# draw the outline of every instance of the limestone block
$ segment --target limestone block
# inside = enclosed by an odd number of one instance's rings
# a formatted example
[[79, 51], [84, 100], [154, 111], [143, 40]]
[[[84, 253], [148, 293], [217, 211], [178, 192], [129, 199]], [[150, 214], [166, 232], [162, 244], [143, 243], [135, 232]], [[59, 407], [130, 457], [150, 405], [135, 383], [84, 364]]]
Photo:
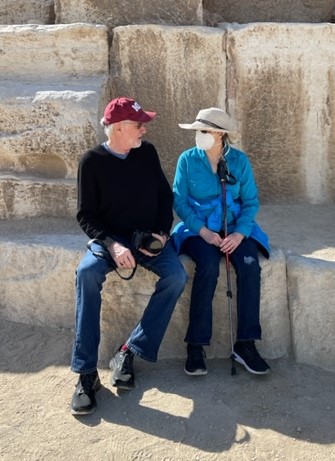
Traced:
[[20, 219], [28, 217], [48, 216], [53, 217], [67, 217], [74, 216], [76, 212], [77, 194], [76, 180], [63, 180], [39, 178], [19, 177], [11, 175], [0, 174], [0, 219], [5, 219], [16, 218]]
[[0, 79], [21, 79], [25, 81], [59, 80], [81, 78], [94, 78], [100, 75], [106, 75], [108, 71], [108, 47], [107, 28], [102, 25], [80, 24], [72, 24], [68, 25], [20, 25], [0, 26], [0, 48], [1, 52], [0, 69]]
[[168, 178], [172, 181], [178, 156], [183, 150], [194, 145], [194, 132], [187, 132], [178, 128], [178, 123], [192, 121], [200, 108], [214, 105], [225, 106], [226, 94], [226, 77], [225, 32], [217, 28], [195, 27], [176, 27], [147, 25], [149, 26], [136, 26], [118, 27], [114, 29], [111, 51], [111, 77], [112, 95], [129, 94], [136, 98], [145, 108], [157, 111], [157, 117], [148, 127], [147, 137], [154, 143], [162, 159]]
[[0, 24], [26, 24], [30, 23], [39, 24], [51, 24], [55, 22], [54, 7], [54, 0], [0, 0]]
[[249, 155], [253, 165], [260, 192], [262, 203], [280, 204], [299, 203], [322, 204], [333, 203], [335, 198], [335, 65], [335, 24], [265, 24], [227, 25], [222, 28], [227, 31], [227, 52], [228, 110], [235, 120], [242, 135], [242, 147]]
[[96, 80], [69, 85], [42, 84], [30, 85], [18, 82], [12, 83], [0, 83], [0, 123], [1, 131], [0, 160], [0, 171], [41, 178], [56, 179], [76, 179], [78, 161], [83, 152], [97, 144], [99, 120], [107, 99], [105, 80], [97, 78]]
[[[85, 250], [87, 238], [83, 233], [55, 233], [51, 231], [47, 234], [33, 234], [29, 233], [22, 238], [8, 241], [0, 236], [0, 318], [30, 324], [69, 328], [74, 327], [74, 296], [75, 270]], [[139, 320], [152, 293], [157, 277], [139, 266], [134, 278], [129, 281], [123, 281], [114, 273], [109, 274], [104, 285], [103, 294], [101, 329], [100, 362], [105, 365], [116, 348], [127, 336]], [[261, 316], [263, 327], [263, 339], [260, 348], [266, 358], [277, 358], [288, 354], [290, 346], [290, 332], [288, 316], [285, 270], [285, 258], [280, 250], [274, 249], [272, 257], [269, 261], [261, 260], [262, 270]], [[189, 300], [194, 266], [188, 258], [183, 257], [182, 261], [190, 277], [187, 287], [177, 305], [160, 351], [160, 358], [185, 357], [185, 345], [183, 341], [187, 326]], [[229, 357], [229, 328], [226, 289], [225, 266], [223, 261], [221, 269], [221, 275], [214, 302], [214, 322], [212, 346], [208, 350], [208, 357]], [[233, 303], [236, 298], [234, 288]]]
[[[155, 275], [139, 267], [135, 276], [131, 281], [122, 281], [115, 273], [108, 276], [103, 293], [102, 332], [100, 351], [100, 359], [107, 362], [113, 352], [127, 337], [140, 318], [154, 289], [154, 284], [157, 279]], [[284, 254], [278, 249], [274, 249], [270, 260], [261, 259], [262, 272], [261, 317], [263, 333], [263, 340], [259, 345], [259, 349], [266, 358], [277, 358], [285, 356], [290, 352], [290, 334], [289, 315], [287, 301], [286, 274], [286, 264]], [[186, 257], [182, 257], [182, 261], [189, 276], [189, 280], [185, 290], [177, 304], [160, 350], [159, 358], [185, 358], [185, 345], [184, 341], [188, 320], [188, 313], [190, 294], [194, 269], [192, 261]], [[221, 274], [213, 305], [213, 331], [212, 346], [206, 349], [207, 357], [229, 357], [230, 353], [229, 312], [227, 303], [225, 262], [221, 263]], [[234, 286], [233, 301], [234, 325], [236, 325], [236, 291]], [[236, 277], [232, 268], [232, 282]]]
[[93, 23], [106, 24], [110, 29], [121, 25], [150, 23], [155, 24], [188, 25], [195, 25], [202, 24], [202, 0], [188, 0], [181, 2], [177, 2], [173, 0], [125, 0], [121, 1], [99, 0], [55, 0], [55, 7], [56, 23], [88, 22]]
[[296, 361], [316, 365], [335, 372], [335, 343], [334, 339], [335, 323], [334, 303], [335, 295], [335, 262], [306, 258], [291, 254], [287, 260], [288, 286], [293, 350]]
[[223, 20], [227, 22], [247, 23], [256, 22], [304, 22], [308, 23], [329, 22], [331, 19], [331, 13], [334, 6], [333, 0], [293, 0], [289, 1], [285, 0], [209, 0], [204, 0], [204, 15], [208, 22], [213, 25]]
[[51, 235], [45, 236], [41, 235], [17, 242], [0, 242], [0, 316], [5, 319], [18, 322], [30, 324], [69, 328], [73, 327], [74, 321], [74, 291], [75, 269], [81, 256], [81, 249], [85, 248], [85, 235]]

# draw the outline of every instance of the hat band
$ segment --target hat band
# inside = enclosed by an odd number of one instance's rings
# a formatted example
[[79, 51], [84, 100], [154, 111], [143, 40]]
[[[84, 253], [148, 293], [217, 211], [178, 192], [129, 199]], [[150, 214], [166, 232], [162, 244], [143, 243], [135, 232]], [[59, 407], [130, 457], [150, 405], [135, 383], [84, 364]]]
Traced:
[[213, 123], [203, 119], [196, 119], [196, 121], [198, 121], [214, 128], [216, 128], [222, 130], [226, 130], [226, 129], [219, 126]]

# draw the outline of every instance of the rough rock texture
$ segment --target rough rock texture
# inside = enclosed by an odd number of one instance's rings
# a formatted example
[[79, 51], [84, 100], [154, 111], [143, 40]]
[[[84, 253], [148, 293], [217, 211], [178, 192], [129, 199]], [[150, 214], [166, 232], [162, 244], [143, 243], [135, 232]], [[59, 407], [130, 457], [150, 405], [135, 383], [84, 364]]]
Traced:
[[335, 46], [335, 25], [254, 24], [245, 26], [227, 25], [227, 79], [228, 109], [236, 121], [242, 136], [242, 147], [249, 153], [254, 169], [263, 203], [334, 203], [335, 195], [335, 125], [334, 121], [335, 105], [335, 56], [333, 50]]
[[68, 25], [30, 25], [24, 26], [16, 25], [0, 27], [0, 47], [1, 51], [0, 72], [1, 79], [9, 79], [18, 78], [26, 81], [54, 81], [58, 78], [62, 82], [65, 77], [67, 81], [77, 78], [83, 79], [105, 75], [108, 68], [107, 33], [105, 26], [85, 24], [72, 24]]
[[0, 134], [1, 138], [0, 151], [0, 218], [19, 218], [35, 216], [71, 216], [75, 213], [76, 199], [76, 177], [78, 161], [83, 152], [98, 142], [99, 132], [98, 126], [103, 108], [109, 99], [108, 80], [108, 50], [107, 31], [105, 27], [80, 24], [60, 26], [8, 26], [0, 27], [0, 48], [2, 52], [0, 66]]
[[26, 24], [30, 23], [35, 24], [51, 24], [55, 22], [54, 5], [54, 0], [0, 0], [0, 24]]
[[[86, 238], [83, 234], [71, 234], [56, 235], [50, 232], [48, 236], [40, 235], [25, 237], [18, 242], [0, 242], [0, 318], [29, 324], [73, 328], [74, 322], [74, 290], [75, 270], [85, 248]], [[104, 286], [102, 320], [102, 337], [100, 351], [101, 361], [105, 363], [121, 341], [125, 340], [138, 321], [153, 291], [156, 278], [154, 274], [139, 267], [135, 276], [131, 281], [123, 281], [115, 274], [110, 274]], [[286, 263], [282, 252], [275, 248], [270, 261], [262, 259], [262, 309], [263, 339], [261, 347], [268, 358], [278, 358], [288, 355], [290, 351], [290, 333], [286, 286]], [[183, 357], [185, 353], [183, 340], [187, 324], [189, 298], [191, 283], [189, 283], [177, 306], [160, 352], [160, 358]], [[213, 346], [210, 352], [210, 356], [224, 357], [229, 356], [229, 327], [227, 301], [225, 293], [225, 269], [223, 261], [221, 271], [222, 275], [214, 304]], [[191, 280], [193, 275], [194, 266], [188, 258], [184, 258], [183, 262]]]
[[166, 173], [171, 181], [174, 175], [176, 160], [181, 151], [194, 145], [194, 132], [179, 129], [178, 123], [193, 121], [196, 114], [201, 108], [216, 105], [224, 107], [226, 99], [226, 75], [225, 32], [217, 28], [195, 27], [141, 26], [128, 26], [115, 28], [110, 54], [112, 95], [131, 94], [146, 108], [157, 111], [157, 117], [148, 127], [148, 138], [154, 142], [161, 156]]
[[264, 0], [203, 0], [203, 7], [205, 11], [204, 16], [208, 23], [215, 24], [223, 20], [227, 22], [247, 23], [256, 22], [304, 22], [308, 23], [327, 22], [331, 21], [334, 8], [334, 0], [328, 0]]
[[55, 0], [55, 5], [56, 23], [61, 23], [84, 22], [105, 24], [111, 29], [117, 26], [132, 24], [151, 24], [192, 25], [202, 24], [202, 0], [186, 0], [181, 2], [177, 2], [173, 0], [124, 0], [120, 1], [100, 0]]
[[111, 66], [112, 94], [132, 94], [146, 107], [158, 111], [157, 119], [149, 127], [148, 136], [159, 149], [169, 180], [173, 178], [177, 158], [181, 151], [194, 145], [194, 133], [179, 129], [178, 123], [192, 121], [200, 108], [214, 106], [225, 107], [232, 116], [241, 134], [240, 146], [250, 155], [263, 203], [333, 203], [335, 196], [335, 126], [333, 118], [335, 111], [334, 65], [335, 25], [255, 24], [243, 26], [226, 25], [223, 29], [200, 27], [132, 26], [115, 28], [111, 51]]
[[335, 345], [334, 337], [335, 325], [334, 307], [335, 291], [335, 278], [334, 263], [290, 255], [287, 262], [288, 280], [288, 290], [294, 355], [297, 361], [317, 365], [326, 369], [334, 371]]

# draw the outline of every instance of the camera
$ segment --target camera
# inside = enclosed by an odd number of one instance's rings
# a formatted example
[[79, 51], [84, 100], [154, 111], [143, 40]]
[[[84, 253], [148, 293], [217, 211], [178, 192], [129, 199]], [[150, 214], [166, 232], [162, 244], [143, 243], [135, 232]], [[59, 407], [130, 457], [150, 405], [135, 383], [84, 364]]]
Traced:
[[143, 249], [153, 254], [159, 254], [161, 251], [163, 246], [160, 240], [152, 236], [152, 233], [148, 231], [135, 231], [132, 238], [132, 242], [136, 250], [137, 249]]

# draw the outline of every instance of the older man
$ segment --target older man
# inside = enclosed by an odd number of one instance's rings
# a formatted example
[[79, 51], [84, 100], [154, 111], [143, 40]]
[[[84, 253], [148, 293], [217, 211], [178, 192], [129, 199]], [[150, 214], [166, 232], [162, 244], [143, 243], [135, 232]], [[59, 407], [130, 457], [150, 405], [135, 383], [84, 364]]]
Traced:
[[[80, 162], [78, 172], [78, 208], [77, 219], [84, 232], [94, 241], [77, 268], [76, 291], [76, 324], [71, 369], [80, 376], [72, 399], [71, 414], [80, 415], [91, 413], [96, 405], [95, 393], [101, 387], [97, 369], [100, 329], [101, 291], [107, 273], [122, 268], [134, 269], [137, 263], [159, 276], [155, 289], [141, 318], [123, 345], [119, 347], [110, 364], [113, 371], [110, 383], [119, 388], [130, 389], [134, 386], [133, 359], [135, 355], [152, 362], [156, 361], [159, 348], [177, 301], [183, 290], [187, 280], [185, 272], [169, 241], [169, 234], [173, 219], [172, 205], [173, 201], [172, 191], [162, 170], [157, 152], [152, 144], [141, 139], [146, 132], [146, 124], [156, 116], [155, 112], [144, 111], [136, 101], [130, 98], [120, 97], [111, 101], [105, 109], [102, 123], [108, 140], [85, 153]], [[149, 236], [141, 233], [149, 231]]]

